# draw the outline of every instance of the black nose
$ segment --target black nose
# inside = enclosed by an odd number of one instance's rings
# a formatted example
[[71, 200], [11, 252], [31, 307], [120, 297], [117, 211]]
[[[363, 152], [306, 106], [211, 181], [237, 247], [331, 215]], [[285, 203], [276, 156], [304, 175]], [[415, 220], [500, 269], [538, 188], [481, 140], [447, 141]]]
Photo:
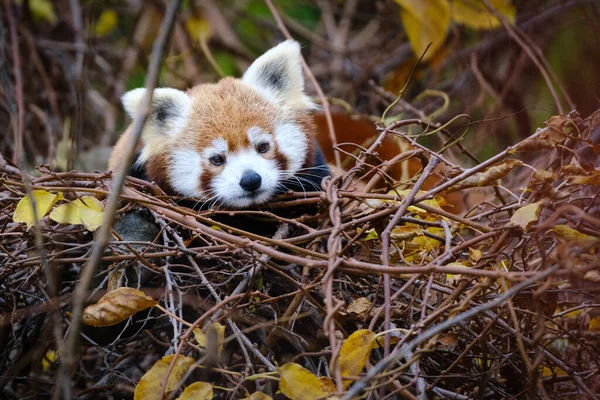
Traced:
[[243, 189], [247, 191], [252, 192], [256, 191], [261, 185], [262, 178], [259, 174], [252, 170], [246, 170], [243, 174], [240, 180], [239, 184]]

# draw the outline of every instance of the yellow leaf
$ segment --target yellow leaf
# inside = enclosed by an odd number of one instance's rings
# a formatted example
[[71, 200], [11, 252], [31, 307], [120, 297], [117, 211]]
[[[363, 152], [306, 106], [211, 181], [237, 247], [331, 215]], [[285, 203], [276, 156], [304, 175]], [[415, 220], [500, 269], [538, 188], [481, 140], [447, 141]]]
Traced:
[[116, 12], [112, 9], [105, 9], [100, 15], [96, 24], [95, 29], [95, 35], [99, 37], [105, 36], [109, 34], [114, 30], [118, 23], [118, 16]]
[[248, 398], [250, 400], [271, 400], [273, 399], [269, 396], [261, 392], [254, 392], [256, 393], [252, 393]]
[[42, 359], [42, 372], [46, 372], [50, 366], [56, 362], [59, 354], [57, 350], [48, 350]]
[[577, 230], [570, 227], [566, 225], [557, 225], [549, 231], [557, 236], [560, 241], [565, 242], [569, 242], [574, 243], [578, 245], [585, 245], [593, 242], [599, 239], [599, 238], [582, 233]]
[[87, 325], [96, 326], [109, 326], [114, 325], [130, 317], [138, 312], [158, 304], [156, 300], [137, 289], [126, 287], [121, 287], [104, 295], [98, 302], [85, 308], [83, 315], [83, 320]]
[[[161, 385], [165, 377], [169, 370], [170, 365], [175, 355], [170, 355], [164, 357], [156, 362], [150, 370], [143, 375], [135, 389], [134, 396], [134, 400], [161, 400], [160, 395], [162, 390]], [[195, 361], [193, 358], [179, 355], [176, 360], [166, 382], [165, 393], [168, 394], [177, 387], [180, 380]]]
[[[454, 0], [451, 5], [451, 10], [452, 18], [456, 23], [465, 25], [474, 29], [494, 29], [500, 27], [500, 22], [495, 15], [490, 12], [485, 5], [478, 1], [468, 0]], [[510, 0], [490, 0], [491, 5], [504, 17], [512, 24], [515, 24], [516, 9]]]
[[[44, 20], [54, 25], [58, 20], [51, 0], [29, 0], [29, 7], [34, 18], [34, 20]], [[23, 3], [23, 0], [18, 0], [19, 5]]]
[[360, 297], [362, 298], [355, 299], [348, 305], [347, 310], [348, 313], [359, 315], [363, 314], [371, 308], [371, 301], [364, 297]]
[[518, 209], [513, 215], [510, 220], [512, 224], [520, 226], [523, 230], [527, 230], [533, 224], [538, 220], [540, 213], [542, 209], [542, 202], [537, 202], [529, 204]]
[[401, 14], [401, 18], [413, 51], [419, 58], [431, 42], [431, 46], [423, 58], [424, 61], [430, 59], [444, 43], [450, 23], [450, 15], [449, 6], [447, 0], [394, 0], [402, 7]]
[[280, 378], [280, 390], [284, 395], [293, 400], [309, 400], [326, 398], [328, 393], [322, 389], [320, 380], [310, 371], [295, 363], [290, 363], [285, 364], [279, 368]]
[[[55, 203], [63, 197], [61, 191], [57, 194], [53, 194], [44, 190], [34, 190], [32, 194], [35, 204], [36, 215], [38, 220], [44, 217]], [[33, 208], [31, 204], [29, 196], [25, 195], [19, 202], [16, 207], [13, 217], [13, 221], [26, 223], [28, 230], [34, 223], [34, 215]]]
[[319, 380], [321, 387], [322, 390], [328, 393], [335, 393], [337, 390], [335, 383], [330, 379], [327, 377], [319, 377]]
[[66, 224], [83, 224], [86, 229], [90, 231], [95, 231], [102, 223], [103, 215], [102, 204], [99, 200], [92, 196], [84, 196], [69, 203], [60, 205], [54, 209], [50, 215], [50, 219], [56, 222]]
[[186, 388], [182, 394], [182, 395], [177, 398], [177, 400], [211, 400], [213, 397], [213, 385], [209, 383], [205, 382], [195, 382]]
[[588, 327], [588, 331], [600, 331], [600, 316], [599, 316], [590, 320]]
[[543, 377], [548, 378], [554, 376], [566, 376], [567, 374], [565, 371], [557, 367], [552, 368], [545, 366], [543, 369], [542, 373]]
[[90, 231], [94, 231], [100, 227], [102, 223], [103, 217], [103, 211], [97, 211], [87, 207], [78, 207], [79, 216], [85, 228]]
[[74, 225], [81, 224], [81, 218], [79, 217], [78, 208], [74, 203], [66, 203], [58, 206], [53, 209], [49, 216], [50, 219], [56, 222], [64, 224], [69, 224]]
[[209, 330], [213, 330], [216, 335], [216, 340], [218, 348], [218, 354], [221, 354], [223, 348], [224, 336], [226, 327], [217, 322], [212, 323], [212, 324], [205, 326], [203, 330], [196, 328], [193, 331], [194, 336], [200, 347], [206, 348], [209, 344]]
[[192, 16], [186, 20], [185, 25], [186, 29], [194, 41], [202, 37], [207, 40], [210, 37], [212, 29], [210, 24], [207, 20], [203, 18], [199, 18]]
[[83, 196], [73, 201], [72, 203], [79, 207], [83, 207], [88, 208], [92, 210], [100, 212], [103, 210], [103, 206], [101, 201], [92, 196]]
[[364, 240], [367, 241], [374, 240], [378, 240], [379, 238], [377, 231], [373, 228], [370, 229], [366, 231], [367, 234]]
[[[357, 376], [363, 369], [371, 351], [376, 337], [375, 333], [367, 329], [363, 329], [355, 332], [348, 337], [344, 342], [340, 350], [339, 359], [340, 368], [342, 376]], [[347, 388], [353, 381], [351, 380], [343, 380], [344, 388]]]
[[[435, 239], [423, 235], [415, 237], [411, 241], [411, 243], [418, 246], [420, 249], [428, 251], [439, 247], [442, 243]], [[443, 228], [433, 227], [428, 227], [426, 230], [430, 233], [434, 234], [443, 238], [445, 237], [445, 232]]]

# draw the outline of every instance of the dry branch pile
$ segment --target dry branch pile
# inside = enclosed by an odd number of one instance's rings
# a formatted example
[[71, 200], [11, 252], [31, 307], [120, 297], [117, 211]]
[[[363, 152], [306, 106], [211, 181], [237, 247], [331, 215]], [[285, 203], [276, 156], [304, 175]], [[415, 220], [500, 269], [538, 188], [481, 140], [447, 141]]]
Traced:
[[[111, 188], [108, 173], [56, 173], [40, 166], [41, 176], [27, 178], [6, 159], [0, 159], [0, 354], [0, 390], [4, 398], [45, 397], [66, 385], [77, 398], [129, 397], [144, 374], [152, 368], [158, 375], [144, 378], [136, 390], [178, 397], [183, 389], [209, 390], [218, 398], [242, 398], [259, 391], [274, 397], [279, 388], [290, 398], [316, 398], [334, 393], [341, 398], [352, 398], [365, 390], [380, 398], [393, 393], [408, 399], [425, 392], [439, 398], [508, 397], [592, 397], [599, 392], [599, 329], [600, 171], [583, 162], [599, 152], [585, 140], [600, 123], [598, 116], [584, 120], [573, 114], [550, 119], [547, 127], [487, 161], [468, 168], [446, 165], [453, 174], [429, 190], [422, 186], [437, 164], [451, 164], [443, 154], [416, 147], [395, 159], [415, 157], [425, 163], [419, 175], [407, 182], [396, 182], [386, 174], [392, 163], [377, 161], [377, 147], [384, 136], [405, 136], [405, 126], [424, 124], [414, 120], [397, 122], [384, 129], [371, 147], [357, 154], [354, 167], [346, 175], [324, 181], [324, 192], [287, 194], [263, 209], [236, 211], [195, 209], [168, 196], [153, 184], [129, 178], [123, 192], [115, 231], [95, 275], [85, 316], [78, 355], [70, 369], [59, 368], [63, 339], [70, 325], [71, 296], [95, 237], [87, 225], [58, 223], [46, 213], [85, 195], [104, 201]], [[31, 228], [15, 219], [15, 210], [30, 189], [64, 196], [38, 212], [41, 221]], [[489, 193], [489, 199], [458, 215], [447, 211], [445, 196], [451, 191]]]

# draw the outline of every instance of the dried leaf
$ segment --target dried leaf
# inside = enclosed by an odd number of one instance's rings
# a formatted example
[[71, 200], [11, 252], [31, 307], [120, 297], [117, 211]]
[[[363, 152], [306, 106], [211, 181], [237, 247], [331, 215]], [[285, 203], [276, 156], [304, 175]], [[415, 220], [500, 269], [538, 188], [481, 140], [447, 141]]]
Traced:
[[87, 325], [96, 326], [109, 326], [114, 325], [130, 317], [138, 312], [158, 304], [156, 300], [137, 289], [126, 287], [122, 287], [104, 295], [98, 302], [85, 308], [83, 315], [83, 320]]
[[187, 387], [181, 395], [176, 400], [209, 400], [213, 399], [213, 385], [209, 383], [205, 382], [195, 382]]
[[[496, 16], [490, 12], [484, 4], [470, 0], [454, 0], [451, 4], [451, 9], [452, 19], [457, 23], [462, 24], [474, 29], [494, 29], [500, 27], [500, 22]], [[490, 0], [491, 5], [504, 17], [512, 24], [515, 24], [516, 9], [510, 0]]]
[[217, 336], [218, 350], [218, 354], [222, 353], [225, 331], [226, 327], [217, 322], [215, 322], [206, 326], [201, 331], [199, 328], [195, 328], [193, 331], [194, 336], [200, 347], [206, 348], [208, 345], [208, 331], [213, 328]]
[[574, 243], [578, 245], [585, 245], [591, 243], [598, 240], [599, 238], [579, 232], [578, 230], [572, 228], [567, 225], [557, 225], [548, 232], [555, 234], [560, 241], [565, 242]]
[[[35, 190], [31, 193], [35, 203], [36, 217], [41, 220], [48, 212], [53, 205], [59, 200], [63, 198], [63, 196], [61, 192], [54, 194], [44, 190]], [[29, 196], [26, 195], [21, 199], [17, 205], [13, 215], [13, 222], [19, 222], [26, 223], [28, 229], [34, 225], [34, 215], [33, 208], [31, 204]]]
[[364, 297], [359, 297], [361, 298], [355, 299], [348, 305], [347, 309], [347, 313], [351, 313], [353, 314], [360, 315], [366, 312], [370, 309], [372, 304], [371, 301]]
[[446, 349], [446, 350], [453, 351], [456, 346], [457, 345], [459, 340], [459, 336], [453, 333], [445, 333], [438, 336], [437, 341], [440, 345], [439, 347]]
[[390, 234], [390, 239], [396, 242], [401, 241], [411, 240], [415, 237], [423, 234], [421, 227], [414, 225], [406, 225], [397, 227], [392, 230]]
[[561, 174], [580, 175], [586, 175], [587, 171], [582, 168], [581, 166], [574, 164], [570, 164], [568, 165], [563, 166], [559, 169]]
[[450, 12], [447, 0], [394, 0], [402, 7], [401, 14], [401, 18], [406, 32], [412, 48], [417, 57], [421, 56], [431, 42], [431, 46], [423, 59], [425, 61], [431, 58], [444, 43], [450, 23]]
[[[134, 400], [162, 400], [160, 396], [162, 390], [161, 385], [166, 375], [169, 371], [170, 365], [175, 355], [170, 355], [164, 357], [156, 362], [150, 370], [143, 375], [135, 389], [134, 396]], [[180, 380], [195, 361], [193, 358], [179, 355], [176, 360], [166, 381], [165, 393], [167, 394], [176, 388]]]
[[599, 170], [595, 170], [591, 175], [583, 176], [574, 176], [570, 178], [572, 183], [575, 184], [583, 184], [596, 185], [600, 185], [600, 172]]
[[549, 127], [538, 136], [534, 138], [528, 138], [519, 143], [513, 150], [512, 152], [524, 152], [546, 150], [555, 148], [557, 144], [562, 143], [567, 137], [563, 130], [564, 123], [566, 122], [566, 117], [560, 116], [552, 116], [546, 123]]
[[481, 251], [477, 249], [469, 248], [469, 259], [475, 263], [479, 261], [482, 257], [482, 251]]
[[520, 226], [524, 230], [526, 230], [538, 220], [543, 205], [542, 202], [537, 202], [529, 204], [518, 209], [513, 215], [510, 220], [512, 224]]
[[289, 363], [285, 364], [279, 368], [280, 376], [280, 390], [284, 395], [293, 400], [309, 400], [325, 398], [327, 397], [328, 393], [321, 388], [321, 383], [318, 378], [310, 371], [295, 363]]
[[533, 175], [533, 179], [543, 182], [547, 183], [551, 183], [555, 181], [557, 179], [555, 175], [550, 171], [544, 170], [536, 170], [536, 171]]
[[489, 186], [493, 186], [498, 184], [498, 180], [505, 176], [517, 166], [523, 165], [523, 161], [512, 159], [510, 159], [495, 165], [483, 172], [477, 173], [459, 182], [450, 188], [449, 192], [460, 190], [465, 188]]
[[[375, 333], [366, 329], [358, 330], [349, 336], [344, 342], [340, 350], [339, 359], [340, 368], [342, 376], [357, 376], [363, 369], [371, 351], [376, 337]], [[347, 388], [353, 381], [351, 380], [343, 380], [344, 388]]]
[[328, 393], [333, 393], [337, 392], [337, 389], [335, 384], [330, 378], [326, 377], [319, 377], [319, 380], [321, 387], [322, 390]]

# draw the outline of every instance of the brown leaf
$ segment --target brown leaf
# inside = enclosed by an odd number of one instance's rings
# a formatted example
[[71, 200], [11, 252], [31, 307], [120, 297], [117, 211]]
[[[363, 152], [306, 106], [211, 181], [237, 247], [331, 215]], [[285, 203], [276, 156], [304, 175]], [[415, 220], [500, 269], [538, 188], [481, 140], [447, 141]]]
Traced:
[[86, 307], [83, 313], [83, 320], [87, 325], [96, 326], [109, 326], [114, 325], [130, 317], [138, 312], [158, 304], [158, 302], [149, 296], [146, 296], [144, 292], [133, 288], [125, 287], [121, 287], [104, 295], [97, 303]]
[[541, 170], [536, 170], [536, 171], [533, 175], [533, 179], [546, 183], [550, 183], [554, 182], [557, 178], [551, 171], [543, 170], [539, 169]]
[[518, 209], [513, 215], [509, 221], [514, 225], [518, 225], [524, 230], [526, 230], [538, 220], [540, 213], [542, 209], [542, 202], [538, 202], [529, 204]]
[[[162, 390], [161, 385], [165, 378], [169, 370], [170, 365], [175, 355], [170, 355], [164, 357], [156, 362], [149, 371], [144, 374], [135, 388], [134, 396], [134, 400], [163, 400], [160, 396]], [[176, 360], [166, 382], [166, 386], [164, 392], [167, 394], [175, 389], [181, 379], [187, 371], [195, 362], [194, 358], [179, 355]]]
[[600, 185], [600, 172], [599, 170], [595, 170], [591, 175], [583, 176], [574, 176], [570, 178], [572, 183], [575, 184], [583, 184], [596, 185]]
[[555, 148], [557, 144], [562, 143], [567, 137], [563, 130], [564, 124], [567, 118], [563, 116], [552, 116], [546, 123], [549, 127], [538, 136], [534, 138], [528, 138], [519, 143], [513, 150], [513, 152], [520, 152], [537, 151]]
[[355, 299], [348, 305], [346, 312], [349, 313], [353, 314], [360, 315], [366, 312], [370, 309], [372, 304], [371, 301], [364, 297], [359, 297], [361, 298]]
[[495, 165], [483, 172], [477, 173], [457, 183], [449, 189], [450, 192], [460, 190], [465, 188], [489, 186], [497, 185], [499, 180], [505, 176], [517, 166], [523, 165], [523, 161], [512, 159], [510, 159]]
[[469, 248], [469, 259], [475, 263], [479, 261], [482, 257], [482, 251], [477, 249]]

